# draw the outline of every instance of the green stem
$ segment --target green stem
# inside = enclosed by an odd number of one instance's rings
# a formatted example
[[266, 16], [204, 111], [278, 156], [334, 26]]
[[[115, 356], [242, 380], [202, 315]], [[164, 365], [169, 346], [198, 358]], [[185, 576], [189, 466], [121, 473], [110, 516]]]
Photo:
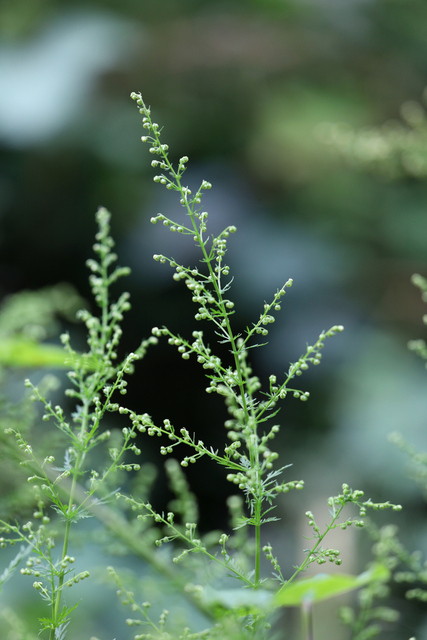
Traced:
[[339, 518], [341, 513], [344, 508], [342, 504], [334, 515], [332, 521], [327, 527], [323, 534], [319, 535], [319, 537], [314, 547], [309, 552], [303, 563], [296, 570], [292, 576], [287, 580], [285, 584], [282, 588], [288, 585], [295, 579], [298, 574], [302, 572], [313, 562], [313, 558], [322, 542], [331, 529], [335, 528], [335, 523]]
[[[68, 554], [68, 550], [71, 527], [72, 522], [71, 518], [71, 514], [73, 507], [77, 481], [77, 474], [83, 460], [84, 455], [81, 451], [77, 457], [76, 464], [70, 491], [67, 512], [68, 518], [66, 522], [64, 536], [61, 561], [63, 561]], [[58, 586], [56, 590], [56, 596], [52, 604], [52, 610], [53, 626], [50, 632], [50, 640], [55, 640], [55, 631], [59, 614], [63, 586], [66, 568], [62, 568], [62, 563], [58, 582]]]
[[[56, 590], [56, 596], [52, 604], [52, 609], [53, 627], [50, 633], [50, 640], [54, 640], [55, 636], [55, 629], [58, 627], [57, 622], [59, 615], [62, 592], [64, 581], [66, 568], [62, 563], [68, 554], [68, 550], [70, 534], [72, 522], [72, 513], [74, 505], [78, 476], [86, 454], [82, 448], [78, 453], [74, 467], [73, 476], [69, 493], [67, 512], [67, 519], [65, 527], [61, 561], [61, 569], [59, 575], [58, 586]], [[81, 427], [80, 436], [83, 448], [84, 436], [87, 430], [89, 410], [89, 401], [83, 400], [84, 414]]]
[[255, 588], [259, 587], [260, 575], [261, 549], [261, 499], [258, 499], [255, 506], [255, 565]]
[[[190, 206], [187, 196], [181, 183], [180, 176], [175, 170], [168, 158], [168, 154], [162, 147], [157, 129], [151, 126], [151, 130], [154, 135], [158, 149], [162, 149], [162, 157], [169, 170], [182, 197], [182, 201], [191, 220], [196, 240], [202, 250], [204, 261], [207, 265], [211, 282], [215, 290], [219, 307], [224, 323], [224, 332], [230, 341], [231, 351], [233, 355], [237, 377], [237, 382], [239, 389], [245, 424], [250, 424], [250, 413], [252, 413], [253, 421], [252, 433], [257, 437], [257, 424], [256, 415], [253, 408], [249, 409], [245, 392], [248, 381], [243, 372], [239, 356], [240, 351], [237, 346], [223, 298], [219, 281], [221, 271], [219, 266], [216, 273], [212, 266], [212, 257], [208, 255], [205, 244], [195, 218], [194, 205]], [[262, 488], [261, 483], [258, 445], [249, 447], [249, 453], [251, 468], [257, 470], [256, 487], [257, 488], [254, 509], [256, 547], [255, 545], [255, 586], [259, 586], [260, 574], [261, 546], [261, 518]], [[152, 125], [149, 111], [146, 115]]]
[[[244, 416], [244, 422], [249, 425], [250, 419], [248, 404], [247, 404], [245, 391], [247, 383], [243, 374], [236, 343], [217, 279], [198, 229], [193, 212], [187, 203], [187, 209], [192, 221], [193, 227], [208, 267], [211, 278], [226, 325], [225, 329], [229, 338], [231, 346], [231, 351], [233, 355]], [[249, 452], [250, 456], [251, 468], [257, 470], [257, 476], [256, 480], [257, 488], [257, 495], [254, 509], [255, 527], [255, 576], [254, 587], [258, 587], [260, 579], [261, 547], [261, 505], [262, 501], [261, 494], [261, 480], [259, 472], [260, 467], [259, 460], [258, 441], [256, 437], [256, 452], [251, 448]], [[257, 422], [252, 409], [253, 425], [252, 432], [257, 437]], [[181, 187], [179, 177], [175, 174], [178, 186]]]

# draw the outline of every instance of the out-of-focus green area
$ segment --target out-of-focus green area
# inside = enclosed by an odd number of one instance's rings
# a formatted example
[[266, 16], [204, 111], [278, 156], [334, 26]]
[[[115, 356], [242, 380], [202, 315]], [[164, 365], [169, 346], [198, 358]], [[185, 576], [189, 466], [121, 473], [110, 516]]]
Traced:
[[[307, 487], [297, 506], [283, 500], [283, 523], [272, 528], [272, 539], [279, 538], [301, 508], [301, 530], [297, 530], [296, 549], [303, 547], [303, 511], [337, 491], [345, 480], [376, 500], [407, 501], [408, 512], [421, 514], [423, 502], [413, 484], [403, 476], [404, 458], [387, 440], [388, 432], [399, 429], [414, 445], [427, 450], [425, 375], [422, 364], [406, 351], [406, 341], [423, 335], [423, 306], [409, 278], [414, 271], [427, 275], [427, 184], [425, 166], [427, 150], [423, 109], [419, 106], [427, 80], [427, 4], [421, 0], [196, 0], [130, 0], [114, 1], [4, 0], [0, 7], [0, 296], [68, 281], [88, 298], [86, 259], [91, 255], [95, 211], [100, 204], [111, 210], [120, 262], [133, 268], [129, 284], [134, 308], [126, 324], [125, 347], [132, 350], [155, 324], [188, 335], [194, 327], [189, 296], [172, 280], [170, 271], [151, 260], [152, 253], [166, 253], [187, 264], [198, 259], [191, 244], [149, 224], [150, 215], [180, 211], [176, 202], [152, 182], [150, 157], [138, 138], [144, 131], [129, 92], [141, 91], [175, 157], [190, 156], [189, 186], [205, 178], [214, 184], [204, 203], [214, 231], [233, 223], [239, 231], [229, 243], [229, 260], [235, 276], [236, 324], [243, 327], [259, 316], [259, 308], [290, 276], [295, 280], [264, 352], [253, 351], [256, 371], [265, 380], [270, 373], [280, 374], [324, 328], [340, 323], [346, 332], [326, 346], [323, 363], [302, 381], [312, 394], [308, 404], [288, 400], [281, 412], [283, 463], [294, 462], [293, 474], [306, 479]], [[218, 446], [223, 440], [222, 423], [226, 418], [220, 401], [204, 395], [205, 384], [196, 364], [183, 362], [166, 344], [151, 351], [135, 376], [128, 398], [136, 412], [148, 411], [156, 420], [168, 417]], [[204, 526], [214, 526], [228, 484], [218, 475], [199, 483]], [[421, 526], [411, 525], [415, 545], [427, 545]], [[75, 336], [77, 351], [83, 346], [79, 327], [67, 327]], [[348, 563], [358, 564], [350, 550]], [[411, 520], [400, 519], [403, 531]], [[189, 477], [198, 480], [196, 468]]]

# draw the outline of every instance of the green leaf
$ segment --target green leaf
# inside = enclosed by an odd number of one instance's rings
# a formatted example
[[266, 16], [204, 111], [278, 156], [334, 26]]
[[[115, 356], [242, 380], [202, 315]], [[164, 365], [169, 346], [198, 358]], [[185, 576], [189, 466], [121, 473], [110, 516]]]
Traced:
[[357, 576], [345, 574], [335, 574], [329, 575], [322, 573], [316, 575], [310, 578], [298, 580], [288, 586], [284, 585], [275, 596], [275, 603], [279, 606], [298, 606], [307, 601], [314, 602], [318, 602], [333, 597], [338, 596], [363, 586], [373, 581], [386, 582], [390, 576], [390, 571], [383, 565], [379, 563], [374, 563], [370, 569]]
[[10, 579], [19, 564], [23, 558], [30, 554], [33, 549], [33, 545], [31, 543], [26, 547], [22, 546], [20, 550], [15, 557], [11, 560], [9, 564], [4, 570], [0, 576], [0, 592], [3, 585], [6, 581]]
[[[35, 368], [45, 367], [54, 368], [69, 368], [76, 365], [84, 356], [80, 356], [72, 357], [60, 346], [48, 344], [41, 344], [31, 339], [20, 337], [11, 337], [5, 340], [0, 340], [0, 366], [5, 366]], [[88, 369], [94, 369], [94, 363], [93, 359], [87, 359], [87, 365]]]
[[81, 602], [81, 600], [69, 607], [64, 606], [61, 612], [56, 619], [43, 617], [38, 618], [41, 625], [41, 631], [49, 630], [53, 629], [57, 629], [63, 625], [66, 627], [69, 621], [69, 614], [73, 612]]
[[249, 613], [256, 613], [263, 609], [267, 608], [271, 606], [273, 594], [271, 592], [261, 589], [240, 589], [218, 590], [208, 587], [203, 590], [203, 601], [209, 605], [216, 605], [223, 609], [236, 611], [240, 611], [242, 616]]

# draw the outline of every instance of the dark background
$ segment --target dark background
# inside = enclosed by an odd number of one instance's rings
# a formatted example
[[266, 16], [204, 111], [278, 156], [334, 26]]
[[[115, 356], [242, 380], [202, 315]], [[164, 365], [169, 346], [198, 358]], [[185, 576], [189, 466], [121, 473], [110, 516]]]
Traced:
[[[312, 394], [309, 404], [288, 399], [280, 414], [282, 430], [278, 441], [284, 463], [293, 462], [292, 477], [306, 479], [305, 491], [280, 502], [282, 522], [270, 531], [285, 565], [291, 567], [304, 544], [304, 511], [320, 506], [346, 482], [378, 501], [406, 502], [407, 510], [397, 521], [411, 546], [426, 547], [424, 502], [419, 491], [404, 475], [404, 457], [386, 439], [397, 428], [415, 445], [426, 450], [425, 417], [427, 408], [424, 365], [405, 349], [408, 339], [423, 336], [422, 303], [409, 278], [414, 271], [427, 275], [427, 146], [421, 102], [427, 75], [427, 3], [415, 0], [254, 0], [228, 2], [139, 0], [72, 2], [53, 0], [14, 0], [0, 6], [0, 296], [66, 281], [89, 300], [85, 260], [91, 255], [97, 206], [109, 208], [120, 263], [132, 266], [132, 275], [124, 285], [131, 292], [133, 307], [125, 323], [125, 349], [132, 349], [158, 324], [188, 337], [196, 326], [188, 292], [172, 280], [172, 270], [151, 260], [152, 253], [164, 253], [191, 265], [198, 259], [191, 242], [150, 225], [149, 218], [160, 211], [170, 215], [181, 210], [171, 194], [152, 182], [151, 156], [139, 139], [144, 130], [130, 91], [141, 91], [171, 148], [171, 158], [189, 155], [188, 184], [197, 185], [203, 177], [214, 184], [204, 201], [214, 232], [234, 223], [239, 232], [229, 240], [228, 259], [235, 277], [232, 295], [237, 305], [236, 326], [242, 328], [257, 318], [262, 306], [289, 277], [294, 279], [265, 349], [253, 352], [255, 372], [265, 381], [270, 373], [281, 374], [325, 328], [342, 323], [346, 331], [326, 343], [323, 363], [299, 381]], [[129, 402], [133, 409], [193, 430], [214, 447], [222, 444], [225, 412], [219, 399], [204, 394], [205, 380], [194, 362], [185, 362], [165, 343], [149, 352], [130, 385]], [[188, 474], [197, 487], [205, 530], [226, 519], [221, 501], [230, 489], [218, 469], [202, 466]], [[355, 541], [346, 553], [347, 571], [361, 569]], [[144, 443], [146, 459], [159, 459], [152, 442]], [[161, 504], [164, 485], [159, 478], [156, 498]], [[73, 327], [74, 340], [81, 341], [81, 329]], [[291, 539], [289, 556], [281, 536]]]

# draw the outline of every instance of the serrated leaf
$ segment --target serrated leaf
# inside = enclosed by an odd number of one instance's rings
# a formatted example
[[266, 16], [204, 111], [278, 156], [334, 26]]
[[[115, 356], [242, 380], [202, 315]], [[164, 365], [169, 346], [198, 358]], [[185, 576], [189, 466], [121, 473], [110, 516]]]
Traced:
[[[55, 621], [51, 618], [42, 617], [38, 618], [38, 619], [42, 626], [41, 631], [55, 629], [55, 631], [58, 629], [63, 638], [68, 625], [69, 620], [68, 618], [69, 614], [73, 612], [80, 603], [82, 601], [79, 601], [73, 605], [69, 607], [64, 606], [61, 612]], [[56, 639], [58, 635], [56, 632], [55, 637]], [[59, 639], [61, 637], [59, 634]]]
[[30, 554], [33, 548], [33, 544], [30, 544], [26, 547], [22, 546], [16, 556], [11, 560], [9, 564], [4, 570], [0, 576], [0, 590], [5, 582], [10, 579], [19, 564], [23, 558]]

